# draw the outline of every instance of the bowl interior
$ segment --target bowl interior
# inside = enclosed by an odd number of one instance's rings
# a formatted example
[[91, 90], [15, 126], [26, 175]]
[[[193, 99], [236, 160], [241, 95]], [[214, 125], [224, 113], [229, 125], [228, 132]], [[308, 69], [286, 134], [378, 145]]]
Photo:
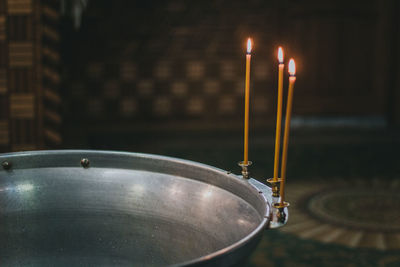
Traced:
[[[259, 206], [254, 205], [255, 195], [248, 198], [235, 193], [235, 188], [240, 184], [231, 177], [219, 177], [218, 171], [194, 164], [191, 171], [178, 171], [188, 167], [188, 162], [181, 162], [131, 157], [125, 160], [129, 168], [106, 166], [114, 164], [101, 164], [106, 159], [91, 155], [92, 160], [89, 169], [67, 164], [44, 164], [47, 160], [27, 163], [29, 157], [13, 158], [15, 168], [10, 171], [0, 171], [0, 257], [4, 265], [92, 265], [113, 265], [162, 266], [181, 263], [197, 259], [233, 245], [252, 233], [264, 220]], [[248, 194], [252, 190], [245, 186], [236, 190]], [[226, 180], [227, 186], [221, 186], [222, 180]], [[214, 182], [208, 184], [207, 179], [214, 179]], [[202, 175], [198, 180], [195, 175]]]

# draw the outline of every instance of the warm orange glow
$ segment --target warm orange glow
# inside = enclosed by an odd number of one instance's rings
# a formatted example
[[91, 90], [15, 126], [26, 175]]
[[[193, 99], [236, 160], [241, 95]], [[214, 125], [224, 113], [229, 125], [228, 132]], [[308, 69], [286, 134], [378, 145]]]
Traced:
[[290, 59], [289, 64], [289, 74], [294, 76], [296, 72], [295, 63], [296, 62], [292, 59]]
[[278, 50], [278, 60], [280, 64], [283, 64], [284, 60], [283, 51], [282, 47], [279, 47]]
[[251, 53], [252, 47], [252, 43], [251, 38], [248, 38], [247, 43], [247, 53]]

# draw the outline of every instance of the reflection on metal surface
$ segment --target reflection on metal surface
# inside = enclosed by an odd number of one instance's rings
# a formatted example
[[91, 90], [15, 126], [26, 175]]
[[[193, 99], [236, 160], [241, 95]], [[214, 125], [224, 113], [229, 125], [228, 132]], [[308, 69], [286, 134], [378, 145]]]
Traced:
[[8, 186], [1, 188], [0, 187], [0, 192], [6, 191], [13, 192], [21, 193], [29, 191], [31, 191], [35, 188], [34, 187], [31, 183], [20, 183], [22, 184], [17, 184], [12, 186]]
[[203, 199], [206, 199], [211, 197], [212, 196], [212, 192], [209, 190], [205, 190], [207, 191], [204, 191], [202, 195], [203, 195]]
[[145, 189], [143, 185], [138, 184], [134, 184], [131, 188], [133, 194], [138, 196], [142, 196], [145, 192]]
[[28, 183], [22, 183], [24, 184], [19, 184], [15, 186], [15, 190], [18, 192], [23, 192], [30, 191], [34, 189], [34, 186], [32, 184]]

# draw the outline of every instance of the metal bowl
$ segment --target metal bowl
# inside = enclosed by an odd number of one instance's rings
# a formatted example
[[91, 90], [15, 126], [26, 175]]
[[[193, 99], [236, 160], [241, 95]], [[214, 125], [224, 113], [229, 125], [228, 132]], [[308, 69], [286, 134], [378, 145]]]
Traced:
[[236, 264], [246, 258], [255, 247], [271, 218], [270, 205], [264, 194], [247, 180], [213, 167], [189, 161], [154, 155], [118, 152], [65, 150], [67, 151], [43, 151], [0, 154], [3, 167], [0, 172], [0, 257], [2, 266], [58, 266], [62, 265], [103, 266], [117, 265], [138, 266], [195, 265], [228, 266]]

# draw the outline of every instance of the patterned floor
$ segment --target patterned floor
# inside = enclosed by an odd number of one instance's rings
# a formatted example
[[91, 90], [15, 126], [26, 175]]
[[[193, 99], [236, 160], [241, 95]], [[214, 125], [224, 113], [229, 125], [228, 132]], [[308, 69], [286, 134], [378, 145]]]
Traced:
[[344, 179], [326, 179], [322, 181], [291, 184], [288, 188], [288, 195], [292, 204], [289, 224], [279, 231], [293, 234], [304, 239], [310, 239], [325, 243], [332, 243], [354, 248], [368, 248], [382, 250], [400, 250], [400, 181], [396, 179], [389, 180], [377, 179], [352, 179], [348, 181]]
[[250, 259], [247, 267], [277, 266], [400, 266], [400, 179], [373, 178], [363, 179], [324, 178], [311, 181], [296, 181], [288, 184], [287, 191], [288, 199], [291, 205], [288, 224], [280, 229], [266, 231], [262, 240]]

